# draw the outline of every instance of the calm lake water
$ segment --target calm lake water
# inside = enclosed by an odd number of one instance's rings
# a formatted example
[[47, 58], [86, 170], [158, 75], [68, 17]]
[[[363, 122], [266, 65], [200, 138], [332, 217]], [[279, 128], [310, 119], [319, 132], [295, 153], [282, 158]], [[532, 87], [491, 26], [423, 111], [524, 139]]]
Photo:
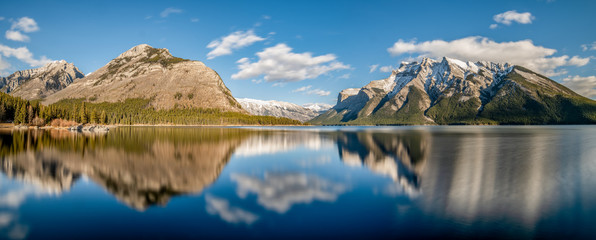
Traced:
[[596, 126], [521, 127], [450, 127], [341, 127], [261, 128], [121, 127], [102, 135], [87, 135], [58, 131], [0, 131], [0, 239], [9, 239], [214, 238], [279, 238], [332, 237], [365, 238], [447, 238], [596, 238]]

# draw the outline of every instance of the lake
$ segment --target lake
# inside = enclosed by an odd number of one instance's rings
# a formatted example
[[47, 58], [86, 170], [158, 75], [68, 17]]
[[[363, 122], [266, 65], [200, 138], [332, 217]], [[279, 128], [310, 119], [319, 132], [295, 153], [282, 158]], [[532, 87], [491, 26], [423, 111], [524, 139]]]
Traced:
[[560, 238], [596, 238], [596, 126], [423, 126], [417, 127], [286, 127], [258, 128], [172, 127], [120, 127], [102, 135], [81, 134], [55, 130], [0, 130], [0, 239], [216, 238], [304, 238], [308, 237], [385, 238]]

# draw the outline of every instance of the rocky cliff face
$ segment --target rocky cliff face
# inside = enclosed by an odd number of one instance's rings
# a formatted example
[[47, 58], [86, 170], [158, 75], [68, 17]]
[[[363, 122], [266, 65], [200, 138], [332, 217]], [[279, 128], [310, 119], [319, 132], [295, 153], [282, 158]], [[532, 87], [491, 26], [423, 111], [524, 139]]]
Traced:
[[[267, 101], [253, 99], [243, 98], [239, 98], [238, 101], [242, 106], [246, 110], [250, 113], [254, 115], [265, 116], [284, 117], [297, 120], [304, 122], [310, 120], [315, 117], [319, 115], [320, 113], [311, 109], [291, 103], [271, 100]], [[322, 106], [314, 106], [319, 108]]]
[[201, 62], [178, 58], [171, 55], [167, 49], [157, 49], [145, 44], [140, 44], [123, 53], [101, 68], [82, 79], [76, 81], [66, 88], [46, 98], [42, 103], [51, 104], [66, 98], [84, 98], [90, 102], [116, 102], [134, 98], [151, 99], [151, 105], [157, 109], [169, 109], [177, 107], [184, 108], [213, 108], [227, 111], [244, 112], [239, 104], [232, 96], [230, 91], [216, 72]]
[[484, 123], [499, 124], [543, 124], [566, 123], [596, 123], [596, 102], [581, 96], [554, 81], [523, 67], [489, 62], [464, 62], [456, 59], [444, 58], [440, 61], [426, 58], [420, 62], [404, 63], [386, 79], [374, 81], [359, 89], [347, 89], [340, 92], [337, 103], [333, 108], [310, 122], [317, 124], [480, 124]]
[[72, 63], [68, 63], [63, 60], [62, 60], [49, 63], [40, 68], [18, 71], [7, 77], [0, 78], [0, 91], [29, 100], [40, 99], [45, 97], [65, 88], [69, 85], [76, 79], [84, 77], [84, 74], [76, 67]]

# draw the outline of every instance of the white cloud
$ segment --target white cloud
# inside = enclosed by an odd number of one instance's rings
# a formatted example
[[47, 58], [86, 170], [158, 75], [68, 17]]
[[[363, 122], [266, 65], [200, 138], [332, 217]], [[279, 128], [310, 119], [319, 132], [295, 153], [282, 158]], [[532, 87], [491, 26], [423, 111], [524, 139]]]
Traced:
[[307, 92], [305, 92], [309, 95], [315, 94], [321, 96], [326, 96], [330, 95], [330, 91], [327, 91], [319, 89], [315, 89], [311, 90]]
[[310, 89], [313, 87], [310, 85], [306, 86], [304, 86], [291, 91], [294, 92], [303, 92], [308, 95], [316, 94], [317, 95], [322, 96], [326, 96], [330, 95], [330, 91], [327, 91], [319, 89]]
[[5, 34], [6, 39], [15, 41], [28, 42], [30, 39], [27, 35], [23, 34], [20, 32], [19, 31], [7, 30]]
[[53, 60], [47, 58], [47, 57], [43, 56], [39, 59], [35, 59], [30, 51], [25, 47], [13, 48], [0, 44], [0, 53], [5, 57], [14, 57], [28, 64], [33, 67], [45, 65]]
[[29, 33], [30, 32], [34, 32], [39, 30], [39, 28], [35, 20], [31, 18], [27, 17], [23, 17], [12, 23], [12, 25], [11, 29], [25, 32]]
[[390, 66], [383, 66], [381, 67], [380, 67], [379, 71], [382, 72], [389, 72], [394, 71], [392, 70], [396, 67]]
[[169, 15], [174, 14], [182, 13], [182, 10], [177, 8], [170, 7], [165, 9], [160, 13], [160, 15], [163, 19], [164, 18], [168, 17]]
[[255, 53], [260, 59], [256, 62], [252, 62], [247, 58], [243, 58], [238, 61], [240, 71], [232, 75], [232, 79], [245, 79], [264, 75], [264, 79], [269, 82], [291, 82], [314, 78], [332, 71], [351, 68], [350, 66], [336, 60], [336, 56], [332, 54], [328, 54], [314, 57], [309, 52], [301, 53], [294, 53], [291, 48], [284, 44], [278, 44], [275, 46], [264, 49], [262, 52]]
[[585, 51], [592, 50], [596, 50], [596, 41], [590, 44], [585, 44], [581, 45], [582, 50]]
[[266, 20], [270, 20], [271, 18], [271, 17], [267, 15], [263, 15], [262, 18]]
[[516, 22], [520, 24], [529, 24], [536, 18], [529, 12], [519, 13], [515, 10], [511, 10], [503, 13], [498, 14], [493, 17], [493, 20], [498, 23], [501, 23], [506, 25], [510, 25], [514, 22]]
[[488, 27], [491, 29], [496, 29], [498, 26], [498, 24], [492, 24]]
[[379, 66], [379, 64], [373, 64], [375, 65], [371, 65], [369, 68], [369, 73], [371, 73], [375, 71]]
[[310, 85], [306, 86], [304, 86], [296, 89], [291, 92], [303, 92], [310, 89], [312, 86]]
[[562, 83], [571, 89], [580, 94], [589, 98], [596, 98], [596, 76], [590, 76], [584, 77], [576, 75], [577, 76], [568, 76], [567, 78], [563, 79]]
[[350, 78], [350, 74], [349, 73], [345, 73], [347, 74], [344, 74], [338, 77], [338, 79], [349, 79]]
[[190, 21], [194, 23], [195, 22], [199, 22], [199, 19], [197, 18], [191, 18]]
[[413, 41], [408, 42], [399, 39], [392, 47], [388, 48], [388, 52], [394, 56], [400, 55], [405, 53], [414, 54], [419, 54], [419, 57], [425, 57], [440, 58], [445, 56], [467, 61], [478, 61], [507, 62], [529, 68], [549, 76], [553, 76], [560, 75], [564, 70], [557, 71], [558, 68], [564, 66], [584, 66], [589, 62], [589, 58], [583, 58], [576, 56], [570, 57], [566, 55], [556, 57], [552, 56], [558, 51], [556, 50], [534, 45], [531, 40], [525, 40], [506, 42], [496, 42], [487, 38], [478, 36], [473, 36], [451, 41], [437, 40], [427, 41], [418, 43]]
[[215, 197], [210, 195], [205, 195], [206, 205], [206, 209], [209, 214], [213, 215], [217, 215], [223, 220], [230, 223], [244, 223], [249, 225], [253, 223], [258, 220], [258, 216], [252, 213], [237, 207], [230, 206], [228, 201], [225, 199]]
[[208, 59], [212, 59], [219, 56], [232, 54], [233, 49], [238, 49], [249, 46], [256, 42], [263, 41], [266, 39], [256, 35], [255, 35], [253, 30], [244, 31], [237, 31], [213, 41], [208, 44], [206, 48], [212, 48], [213, 50], [208, 53], [207, 56]]
[[31, 32], [34, 32], [39, 30], [39, 28], [35, 20], [31, 18], [27, 17], [23, 17], [14, 22], [13, 20], [12, 24], [11, 29], [7, 30], [5, 34], [6, 39], [15, 41], [26, 42], [30, 40], [30, 38], [26, 35], [21, 32], [25, 32], [27, 33]]
[[5, 18], [4, 17], [0, 17], [0, 21], [3, 21]]
[[237, 183], [237, 193], [239, 197], [244, 198], [250, 193], [256, 194], [258, 203], [265, 208], [280, 213], [286, 213], [293, 205], [301, 203], [308, 204], [316, 200], [328, 202], [335, 202], [338, 196], [346, 191], [346, 187], [342, 184], [328, 181], [313, 175], [308, 175], [301, 173], [289, 173], [285, 174], [281, 173], [275, 174], [265, 173], [264, 180], [256, 177], [238, 174], [232, 174], [231, 179]]

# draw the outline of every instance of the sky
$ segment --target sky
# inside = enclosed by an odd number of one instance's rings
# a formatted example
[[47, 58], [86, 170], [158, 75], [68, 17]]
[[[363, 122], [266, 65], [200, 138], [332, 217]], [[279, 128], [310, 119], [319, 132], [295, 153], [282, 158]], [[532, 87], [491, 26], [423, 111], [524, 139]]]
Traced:
[[145, 43], [157, 48], [167, 48], [174, 56], [203, 62], [219, 73], [234, 97], [293, 102], [297, 104], [316, 103], [334, 104], [340, 91], [346, 88], [359, 88], [371, 81], [385, 78], [404, 61], [414, 61], [426, 57], [440, 59], [444, 56], [471, 61], [483, 60], [518, 64], [542, 73], [592, 99], [596, 99], [596, 13], [596, 1], [529, 0], [525, 1], [308, 1], [103, 1], [0, 1], [0, 76], [6, 76], [15, 71], [39, 67], [50, 61], [63, 59], [74, 64], [86, 74], [98, 69], [123, 52], [139, 44]]

